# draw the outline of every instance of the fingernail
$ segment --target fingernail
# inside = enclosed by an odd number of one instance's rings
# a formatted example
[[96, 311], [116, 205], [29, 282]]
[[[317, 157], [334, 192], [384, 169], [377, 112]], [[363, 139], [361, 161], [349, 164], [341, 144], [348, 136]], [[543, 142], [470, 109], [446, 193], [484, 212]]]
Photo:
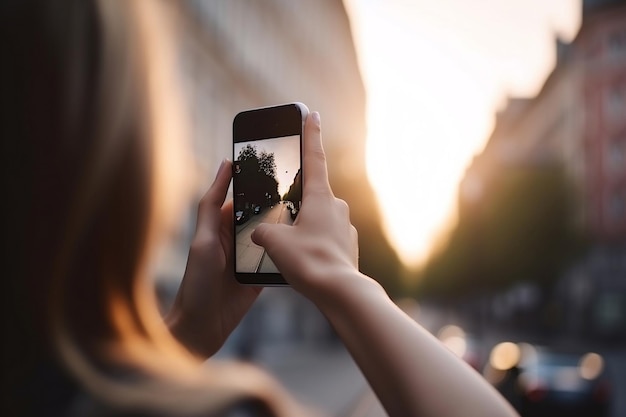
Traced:
[[311, 113], [312, 119], [316, 125], [317, 126], [319, 127], [321, 124], [320, 114], [316, 111], [315, 111]]

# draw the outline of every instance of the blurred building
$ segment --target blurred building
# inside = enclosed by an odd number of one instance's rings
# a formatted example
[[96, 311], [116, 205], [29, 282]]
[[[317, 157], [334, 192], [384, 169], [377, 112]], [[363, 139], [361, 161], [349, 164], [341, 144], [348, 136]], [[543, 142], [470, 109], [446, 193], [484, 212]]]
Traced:
[[[352, 221], [360, 231], [362, 253], [393, 254], [383, 236], [372, 190], [366, 180], [365, 161], [365, 92], [358, 66], [347, 14], [341, 0], [311, 0], [307, 1], [271, 0], [256, 2], [233, 0], [187, 0], [175, 4], [174, 9], [181, 26], [180, 69], [189, 104], [196, 169], [198, 198], [211, 182], [219, 164], [225, 158], [232, 158], [232, 120], [237, 113], [245, 109], [296, 101], [300, 101], [321, 114], [331, 182], [336, 195], [350, 203]], [[270, 321], [268, 334], [294, 335], [303, 339], [329, 331], [314, 317], [317, 313], [291, 290], [267, 289], [256, 307], [257, 316], [264, 314]], [[174, 293], [183, 274], [189, 242], [195, 227], [195, 206], [191, 206], [183, 233], [164, 255], [159, 267], [159, 286], [166, 299]], [[361, 269], [373, 276], [384, 269], [392, 275], [394, 271], [367, 260]]]
[[517, 167], [533, 168], [553, 164], [561, 165], [574, 186], [577, 196], [577, 217], [579, 225], [590, 239], [590, 248], [587, 254], [561, 282], [563, 296], [575, 311], [570, 328], [585, 326], [591, 331], [625, 336], [626, 328], [626, 0], [584, 0], [582, 27], [571, 45], [557, 41], [557, 64], [537, 96], [532, 98], [511, 98], [506, 108], [497, 115], [495, 128], [483, 152], [475, 158], [461, 185], [459, 199], [461, 215], [475, 209], [482, 195], [489, 192], [490, 184], [505, 170]]

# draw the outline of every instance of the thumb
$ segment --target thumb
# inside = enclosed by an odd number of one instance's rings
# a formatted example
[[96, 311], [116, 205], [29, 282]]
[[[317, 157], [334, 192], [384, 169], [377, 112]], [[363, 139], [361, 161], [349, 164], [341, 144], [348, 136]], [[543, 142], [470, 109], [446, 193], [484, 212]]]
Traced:
[[289, 241], [284, 238], [284, 233], [287, 233], [286, 228], [290, 227], [283, 224], [260, 223], [256, 228], [251, 235], [251, 238], [254, 243], [263, 247], [271, 256], [276, 247], [281, 245], [281, 242]]
[[268, 226], [271, 226], [266, 223], [261, 223], [254, 229], [251, 235], [251, 238], [253, 242], [254, 243], [261, 246], [265, 247], [265, 243], [267, 240]]

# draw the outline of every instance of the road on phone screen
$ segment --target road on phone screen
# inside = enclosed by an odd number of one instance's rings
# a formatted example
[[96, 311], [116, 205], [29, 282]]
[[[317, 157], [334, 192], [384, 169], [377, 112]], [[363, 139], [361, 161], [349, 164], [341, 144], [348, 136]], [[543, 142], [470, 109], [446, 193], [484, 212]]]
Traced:
[[291, 225], [293, 222], [286, 204], [281, 203], [271, 207], [266, 207], [258, 214], [252, 214], [249, 220], [240, 225], [236, 225], [236, 246], [238, 271], [244, 271], [268, 273], [278, 272], [277, 268], [261, 246], [254, 244], [251, 239], [251, 235], [255, 228], [261, 223], [281, 223]]

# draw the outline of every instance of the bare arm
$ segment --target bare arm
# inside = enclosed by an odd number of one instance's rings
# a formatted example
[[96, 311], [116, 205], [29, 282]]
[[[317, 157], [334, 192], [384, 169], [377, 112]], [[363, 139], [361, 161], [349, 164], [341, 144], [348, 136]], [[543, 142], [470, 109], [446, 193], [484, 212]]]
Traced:
[[395, 306], [378, 283], [358, 271], [358, 256], [357, 233], [350, 223], [348, 207], [344, 202], [335, 198], [329, 186], [318, 115], [314, 113], [309, 116], [305, 127], [304, 160], [304, 192], [302, 209], [293, 226], [264, 224], [257, 227], [252, 237], [255, 243], [262, 245], [292, 286], [314, 302], [326, 316], [334, 327], [368, 380], [390, 416], [516, 416], [515, 412], [497, 392], [473, 370], [444, 347], [424, 329]]
[[363, 285], [354, 285], [324, 303], [323, 310], [351, 353], [390, 416], [512, 416], [517, 415], [506, 401], [474, 370], [444, 347], [439, 341], [397, 307], [374, 282]]

